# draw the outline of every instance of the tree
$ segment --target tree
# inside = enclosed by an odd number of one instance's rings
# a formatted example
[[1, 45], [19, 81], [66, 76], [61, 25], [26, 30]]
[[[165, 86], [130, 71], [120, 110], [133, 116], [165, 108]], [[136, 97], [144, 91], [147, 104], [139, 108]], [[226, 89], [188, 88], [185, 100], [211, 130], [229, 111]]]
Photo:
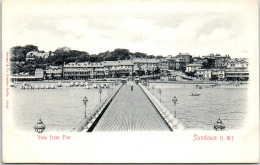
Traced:
[[96, 60], [101, 61], [103, 61], [104, 60], [104, 56], [106, 60], [109, 61], [125, 60], [130, 59], [130, 57], [129, 50], [127, 49], [120, 49], [118, 48], [111, 52], [107, 52], [104, 54], [100, 54], [98, 55], [98, 59]]
[[96, 54], [92, 54], [91, 56], [90, 54], [90, 62], [95, 62], [97, 58], [97, 55]]
[[109, 51], [105, 51], [107, 52], [102, 52], [97, 55], [96, 57], [96, 61], [100, 62], [103, 61], [111, 61], [114, 59], [111, 59], [111, 56]]
[[182, 65], [181, 67], [180, 65], [180, 71], [185, 72], [186, 68], [186, 67]]
[[11, 74], [15, 74], [19, 73], [20, 67], [18, 63], [13, 62], [12, 64], [11, 62]]
[[147, 54], [139, 52], [135, 52], [134, 54], [133, 52], [133, 58], [146, 58], [147, 56]]
[[26, 54], [31, 51], [38, 51], [38, 47], [33, 45], [26, 45], [24, 48], [25, 54]]
[[161, 55], [156, 56], [157, 59], [162, 59], [164, 57]]
[[151, 59], [156, 57], [153, 55], [148, 55], [148, 57], [147, 55], [148, 59]]
[[214, 59], [208, 59], [206, 63], [206, 61], [202, 63], [202, 68], [208, 69], [209, 68], [213, 68], [215, 64], [215, 63]]
[[160, 72], [160, 68], [157, 66], [154, 71], [154, 74], [159, 74]]
[[71, 49], [68, 47], [59, 47], [61, 48], [57, 48], [54, 52], [58, 54], [70, 51]]
[[25, 61], [26, 57], [26, 54], [31, 51], [38, 51], [38, 47], [33, 45], [27, 45], [23, 47], [21, 46], [16, 46], [11, 48], [10, 51], [11, 55], [10, 56], [10, 60], [13, 61]]

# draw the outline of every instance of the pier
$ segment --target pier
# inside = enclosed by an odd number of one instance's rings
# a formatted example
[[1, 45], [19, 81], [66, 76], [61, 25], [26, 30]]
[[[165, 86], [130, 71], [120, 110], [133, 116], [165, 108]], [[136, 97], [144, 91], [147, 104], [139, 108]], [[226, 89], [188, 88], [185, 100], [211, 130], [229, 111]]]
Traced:
[[[128, 82], [120, 90], [117, 96], [108, 108], [106, 112], [97, 125], [93, 131], [170, 131], [170, 129], [158, 113], [155, 107], [151, 103], [140, 87], [132, 82]], [[133, 91], [131, 91], [131, 87], [133, 84]]]
[[[183, 125], [178, 119], [173, 117], [169, 110], [165, 109], [163, 105], [154, 97], [151, 96], [151, 93], [141, 84], [136, 84], [132, 81], [129, 81], [123, 85], [119, 85], [115, 91], [102, 103], [85, 119], [76, 127], [71, 131], [82, 132], [84, 133], [89, 132], [112, 132], [151, 131], [167, 131], [182, 130], [186, 128]], [[133, 87], [133, 90], [130, 88]]]

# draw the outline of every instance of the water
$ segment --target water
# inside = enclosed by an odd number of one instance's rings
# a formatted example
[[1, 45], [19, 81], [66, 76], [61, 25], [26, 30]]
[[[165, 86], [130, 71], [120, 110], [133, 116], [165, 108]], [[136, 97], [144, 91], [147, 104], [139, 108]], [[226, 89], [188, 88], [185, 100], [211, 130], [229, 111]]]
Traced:
[[[219, 116], [226, 126], [226, 130], [232, 130], [242, 128], [247, 114], [247, 88], [235, 87], [232, 86], [223, 88], [219, 87], [210, 88], [209, 85], [204, 85], [202, 89], [197, 89], [196, 85], [182, 84], [175, 84], [151, 83], [149, 88], [150, 92], [155, 94], [155, 95], [159, 100], [160, 96], [158, 92], [158, 88], [162, 89], [162, 93], [161, 97], [163, 105], [174, 114], [174, 107], [176, 110], [177, 116], [189, 130], [190, 129], [213, 130], [214, 123], [218, 120]], [[40, 117], [46, 126], [45, 132], [52, 131], [66, 131], [68, 132], [84, 118], [85, 112], [83, 100], [84, 95], [88, 97], [87, 112], [88, 114], [99, 102], [100, 96], [99, 89], [87, 89], [80, 87], [48, 89], [26, 90], [21, 90], [19, 86], [18, 88], [11, 88], [11, 92], [12, 96], [10, 100], [17, 124], [17, 128], [27, 131], [33, 131], [34, 126]], [[172, 101], [173, 96], [177, 97], [178, 101], [175, 108]], [[108, 93], [108, 89], [103, 89], [102, 98], [106, 97]], [[199, 93], [201, 96], [190, 96], [192, 93]], [[153, 84], [155, 88], [153, 91], [152, 86]]]
[[[227, 130], [231, 130], [238, 129], [242, 128], [246, 118], [247, 114], [247, 94], [248, 90], [246, 85], [241, 86], [237, 87], [233, 86], [215, 87], [211, 88], [210, 85], [202, 85], [202, 89], [196, 88], [196, 85], [188, 84], [169, 84], [151, 83], [149, 87], [150, 92], [155, 94], [155, 95], [159, 101], [160, 97], [158, 89], [162, 89], [161, 97], [163, 105], [174, 114], [174, 109], [176, 109], [177, 116], [184, 124], [188, 129], [209, 130], [213, 130], [214, 125], [220, 116], [222, 121], [225, 125]], [[172, 100], [173, 96], [176, 96], [178, 100], [175, 108]], [[193, 92], [201, 95], [199, 96], [191, 96]], [[151, 88], [154, 84], [154, 90]]]
[[[11, 91], [12, 96], [10, 100], [10, 103], [15, 114], [15, 119], [17, 123], [17, 128], [28, 131], [32, 131], [34, 126], [40, 117], [46, 126], [45, 132], [50, 131], [69, 131], [83, 119], [85, 115], [85, 106], [83, 102], [84, 95], [88, 97], [86, 109], [87, 115], [93, 109], [100, 103], [100, 96], [99, 89], [94, 88], [88, 89], [81, 87], [67, 87], [52, 89], [45, 89], [25, 90], [21, 90], [19, 86], [18, 88], [12, 88]], [[108, 95], [108, 89], [102, 89], [102, 99]], [[113, 90], [109, 88], [110, 92]]]

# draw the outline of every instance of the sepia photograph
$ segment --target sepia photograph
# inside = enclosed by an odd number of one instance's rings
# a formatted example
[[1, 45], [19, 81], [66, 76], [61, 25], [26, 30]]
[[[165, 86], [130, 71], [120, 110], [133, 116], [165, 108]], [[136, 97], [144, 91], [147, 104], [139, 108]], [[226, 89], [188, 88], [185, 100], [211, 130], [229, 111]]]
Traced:
[[70, 1], [50, 0], [3, 0], [2, 5], [2, 155], [2, 163], [259, 163], [259, 79], [258, 0], [245, 1], [224, 0], [216, 1], [210, 0], [162, 1], [156, 0], [138, 1], [99, 0], [95, 1], [83, 0]]

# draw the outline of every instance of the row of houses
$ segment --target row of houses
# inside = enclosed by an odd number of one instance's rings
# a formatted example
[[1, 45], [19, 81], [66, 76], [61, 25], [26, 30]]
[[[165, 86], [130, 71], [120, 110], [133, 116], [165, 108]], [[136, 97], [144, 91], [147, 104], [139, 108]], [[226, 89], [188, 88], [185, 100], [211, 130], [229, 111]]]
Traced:
[[73, 62], [66, 64], [62, 66], [49, 66], [44, 70], [36, 67], [35, 75], [41, 75], [43, 79], [66, 79], [64, 80], [71, 79], [82, 79], [111, 78], [115, 78], [125, 76], [132, 76], [140, 74], [145, 75], [150, 74], [154, 74], [157, 69], [158, 71], [160, 60], [156, 59], [133, 59], [131, 60], [106, 61], [100, 62]]
[[175, 56], [168, 56], [164, 58], [158, 59], [137, 58], [129, 60], [108, 61], [98, 62], [72, 62], [67, 64], [63, 64], [63, 66], [49, 66], [44, 70], [36, 67], [35, 76], [38, 78], [51, 80], [54, 79], [75, 79], [110, 78], [115, 78], [123, 76], [148, 75], [152, 75], [160, 73], [169, 73], [168, 70], [180, 70], [184, 72], [188, 75], [202, 79], [217, 80], [248, 80], [249, 76], [248, 67], [248, 59], [244, 58], [232, 58], [228, 55], [223, 56], [211, 54], [206, 56], [200, 57], [193, 57], [188, 53], [180, 53]]
[[204, 66], [201, 64], [195, 63], [187, 64], [185, 72], [188, 74], [194, 76], [198, 78], [213, 80], [232, 80], [230, 81], [239, 80], [246, 81], [249, 79], [248, 60], [247, 58], [236, 58], [225, 61], [225, 63], [218, 65], [223, 67], [206, 68], [208, 69], [202, 68]]
[[54, 54], [54, 53], [50, 51], [51, 52], [37, 51], [31, 51], [26, 54], [26, 59], [24, 60], [28, 61], [32, 61], [36, 59], [34, 58], [41, 58], [45, 59], [49, 57], [49, 56], [53, 56]]

